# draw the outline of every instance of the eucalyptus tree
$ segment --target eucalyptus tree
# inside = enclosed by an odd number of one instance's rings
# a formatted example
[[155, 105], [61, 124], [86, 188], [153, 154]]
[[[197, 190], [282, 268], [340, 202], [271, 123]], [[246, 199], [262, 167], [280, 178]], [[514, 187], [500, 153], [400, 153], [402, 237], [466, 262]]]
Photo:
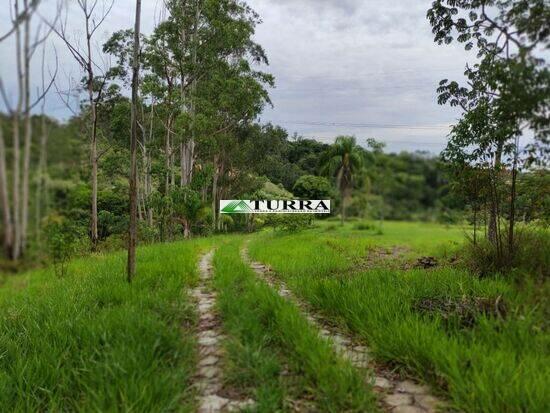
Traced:
[[337, 187], [340, 193], [341, 203], [341, 223], [344, 224], [346, 216], [346, 201], [351, 195], [355, 177], [360, 171], [363, 166], [363, 153], [360, 147], [357, 145], [355, 137], [349, 136], [340, 136], [336, 138], [335, 142], [326, 153], [322, 169], [324, 173], [335, 177]]
[[[251, 40], [259, 17], [243, 2], [232, 0], [172, 0], [166, 1], [167, 19], [159, 23], [150, 36], [144, 38], [143, 59], [144, 79], [142, 90], [143, 96], [149, 96], [152, 107], [154, 101], [154, 117], [162, 123], [164, 128], [164, 157], [163, 196], [156, 196], [153, 203], [158, 206], [164, 202], [161, 234], [171, 236], [171, 219], [165, 219], [172, 203], [171, 192], [175, 191], [176, 155], [179, 151], [180, 187], [193, 186], [193, 170], [209, 170], [208, 157], [213, 165], [212, 182], [212, 200], [214, 207], [214, 222], [217, 215], [215, 206], [224, 183], [224, 178], [235, 163], [235, 131], [254, 120], [269, 100], [266, 87], [273, 83], [273, 77], [255, 69], [252, 64], [268, 63], [263, 49]], [[132, 30], [116, 32], [104, 46], [104, 51], [117, 57], [118, 65], [116, 70], [123, 82], [127, 82], [131, 62]], [[148, 136], [153, 140], [159, 129], [150, 127]], [[200, 153], [203, 157], [199, 165], [194, 165]], [[209, 185], [201, 176], [202, 185]], [[153, 108], [149, 107], [152, 122]]]
[[[17, 259], [26, 251], [29, 216], [29, 197], [32, 138], [31, 110], [43, 100], [52, 86], [56, 73], [53, 74], [47, 86], [45, 81], [42, 91], [34, 99], [31, 89], [31, 62], [36, 52], [46, 42], [52, 30], [43, 27], [55, 24], [60, 13], [61, 3], [57, 3], [55, 16], [53, 22], [39, 16], [38, 9], [41, 4], [41, 0], [13, 0], [8, 3], [11, 10], [11, 27], [5, 32], [0, 35], [0, 41], [6, 40], [14, 34], [15, 42], [15, 71], [17, 82], [17, 97], [14, 106], [9, 99], [0, 78], [0, 93], [12, 120], [12, 144], [13, 144], [11, 173], [12, 177], [12, 197], [10, 206], [7, 172], [7, 165], [4, 138], [0, 136], [0, 198], [3, 214], [4, 236], [3, 244], [8, 258]], [[21, 120], [23, 120], [23, 155], [21, 159]], [[31, 22], [36, 15], [40, 17], [40, 22], [36, 26]]]
[[51, 26], [55, 32], [63, 42], [74, 59], [84, 74], [83, 82], [87, 95], [87, 103], [90, 116], [88, 124], [88, 130], [90, 146], [91, 184], [92, 191], [91, 199], [90, 237], [93, 251], [95, 250], [99, 239], [98, 228], [98, 166], [101, 155], [98, 151], [98, 107], [103, 99], [105, 90], [110, 76], [108, 68], [101, 67], [100, 59], [95, 50], [94, 37], [109, 15], [114, 5], [114, 0], [76, 0], [76, 6], [83, 20], [84, 34], [83, 44], [79, 38], [73, 38], [68, 31], [67, 17], [59, 26]]
[[[461, 86], [458, 82], [442, 80], [438, 89], [440, 103], [460, 107], [463, 112], [462, 118], [452, 129], [447, 147], [444, 153], [446, 158], [456, 164], [467, 164], [489, 169], [491, 173], [491, 201], [488, 237], [497, 247], [499, 254], [503, 253], [499, 231], [501, 211], [499, 190], [504, 172], [510, 170], [508, 245], [509, 256], [513, 256], [517, 172], [520, 167], [547, 160], [550, 131], [550, 71], [540, 52], [550, 47], [550, 31], [547, 24], [550, 19], [550, 4], [545, 0], [435, 0], [428, 12], [428, 18], [433, 28], [435, 42], [449, 44], [455, 40], [465, 45], [465, 49], [477, 51], [477, 64], [465, 66], [466, 84]], [[533, 136], [533, 141], [523, 152], [519, 141], [527, 132]]]
[[262, 47], [251, 39], [259, 20], [259, 16], [243, 2], [232, 0], [219, 0], [205, 3], [202, 13], [204, 17], [204, 28], [201, 32], [204, 41], [199, 49], [197, 65], [203, 69], [197, 83], [194, 97], [195, 111], [195, 128], [204, 152], [209, 155], [213, 166], [212, 189], [212, 203], [213, 227], [217, 228], [218, 202], [227, 178], [235, 174], [236, 167], [235, 156], [235, 142], [237, 129], [250, 125], [270, 101], [267, 88], [273, 85], [274, 80], [271, 75], [256, 69], [253, 65], [268, 65], [268, 60]]
[[194, 94], [196, 90], [198, 78], [206, 68], [197, 65], [199, 49], [205, 40], [200, 38], [204, 30], [200, 34], [199, 30], [204, 24], [204, 16], [202, 12], [204, 7], [204, 0], [167, 0], [165, 4], [169, 13], [167, 24], [170, 28], [171, 35], [168, 44], [172, 52], [173, 59], [179, 78], [179, 97], [178, 101], [179, 109], [176, 132], [179, 136], [180, 170], [180, 186], [190, 185], [192, 179], [195, 156], [195, 130], [194, 126], [195, 112]]
[[140, 61], [141, 7], [141, 0], [136, 0], [135, 20], [133, 46], [132, 73], [132, 94], [131, 117], [130, 156], [129, 199], [129, 214], [130, 218], [128, 234], [129, 238], [128, 243], [127, 278], [128, 282], [131, 282], [136, 273], [136, 256], [137, 234], [137, 212], [138, 208], [137, 185], [137, 156], [138, 134], [139, 93]]

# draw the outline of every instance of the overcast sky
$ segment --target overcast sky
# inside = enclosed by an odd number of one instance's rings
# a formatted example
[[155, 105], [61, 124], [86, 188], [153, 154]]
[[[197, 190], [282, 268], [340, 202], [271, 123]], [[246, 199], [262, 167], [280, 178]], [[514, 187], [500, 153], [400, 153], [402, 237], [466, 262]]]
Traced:
[[[435, 90], [441, 78], [461, 79], [467, 55], [460, 45], [440, 46], [433, 43], [429, 24], [425, 17], [432, 0], [249, 0], [246, 2], [259, 13], [264, 22], [257, 28], [256, 39], [266, 50], [271, 65], [265, 69], [276, 76], [276, 87], [271, 93], [274, 107], [266, 109], [261, 119], [284, 126], [289, 132], [330, 142], [339, 134], [356, 135], [360, 143], [371, 137], [386, 142], [389, 150], [426, 150], [436, 153], [443, 149], [450, 124], [456, 121], [458, 114], [454, 109], [437, 105]], [[134, 0], [116, 0], [113, 12], [103, 26], [99, 37], [103, 42], [113, 30], [133, 26]], [[15, 91], [13, 57], [13, 44], [5, 42], [0, 47], [0, 74], [10, 94]], [[144, 33], [150, 32], [160, 11], [158, 0], [145, 0], [143, 14]], [[78, 69], [62, 45], [58, 43], [56, 48], [60, 57], [62, 76], [80, 77]], [[68, 112], [53, 94], [48, 100], [48, 113], [59, 118], [67, 118]], [[9, 10], [5, 7], [0, 10], [0, 35], [9, 20]], [[78, 32], [78, 19], [69, 14], [69, 24], [73, 32]], [[46, 0], [43, 9], [46, 14], [54, 8], [55, 0]], [[35, 79], [39, 77], [40, 55], [35, 60]]]

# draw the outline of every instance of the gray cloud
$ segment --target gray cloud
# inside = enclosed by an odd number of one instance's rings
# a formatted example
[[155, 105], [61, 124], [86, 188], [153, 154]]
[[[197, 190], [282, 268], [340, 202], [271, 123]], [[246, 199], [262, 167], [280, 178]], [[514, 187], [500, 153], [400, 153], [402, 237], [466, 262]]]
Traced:
[[[272, 93], [275, 109], [266, 111], [262, 119], [278, 122], [290, 130], [330, 142], [337, 134], [355, 134], [360, 141], [372, 136], [388, 143], [390, 150], [411, 149], [438, 151], [443, 148], [449, 124], [454, 122], [458, 115], [455, 110], [437, 105], [435, 90], [441, 77], [461, 78], [467, 56], [460, 46], [441, 47], [433, 43], [430, 27], [425, 15], [432, 1], [416, 1], [351, 0], [344, 2], [299, 0], [295, 1], [249, 0], [250, 5], [262, 16], [264, 24], [257, 29], [257, 39], [266, 49], [271, 61], [270, 69], [277, 77], [277, 87]], [[294, 122], [404, 125], [410, 126], [396, 129], [356, 127], [299, 125]]]
[[[276, 76], [277, 87], [271, 92], [275, 108], [265, 110], [262, 120], [278, 122], [292, 132], [329, 141], [339, 134], [356, 134], [360, 141], [368, 137], [374, 137], [387, 142], [390, 149], [422, 149], [437, 151], [443, 147], [449, 124], [457, 119], [457, 112], [449, 108], [437, 106], [435, 99], [435, 89], [441, 78], [461, 78], [467, 55], [458, 45], [443, 47], [433, 43], [430, 27], [425, 16], [431, 0], [252, 0], [247, 1], [260, 15], [264, 23], [257, 28], [256, 39], [265, 48], [271, 63], [267, 70]], [[134, 0], [116, 0], [112, 15], [108, 18], [98, 38], [103, 42], [112, 31], [133, 26]], [[0, 75], [11, 92], [15, 91], [15, 76], [13, 66], [6, 63], [13, 60], [13, 43], [5, 42], [0, 47]], [[145, 32], [151, 32], [159, 15], [161, 0], [144, 1], [143, 23]], [[62, 75], [80, 76], [80, 71], [58, 40], [56, 46], [62, 66]], [[332, 124], [376, 124], [409, 126], [398, 129], [333, 126], [304, 124], [313, 122]], [[63, 119], [68, 113], [53, 95], [48, 101], [49, 112]], [[79, 31], [79, 19], [73, 7], [69, 15], [70, 30]], [[6, 27], [9, 17], [8, 10], [0, 8], [0, 27]], [[35, 62], [35, 77], [39, 78], [39, 62]], [[44, 0], [46, 4], [54, 5], [55, 0]]]

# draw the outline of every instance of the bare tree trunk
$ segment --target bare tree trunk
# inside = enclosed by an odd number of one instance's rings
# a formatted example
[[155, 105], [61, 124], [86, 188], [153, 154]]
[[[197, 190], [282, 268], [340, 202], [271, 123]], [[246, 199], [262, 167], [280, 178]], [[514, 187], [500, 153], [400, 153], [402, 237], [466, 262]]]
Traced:
[[193, 138], [189, 138], [186, 142], [181, 143], [181, 186], [189, 185], [191, 182], [193, 173], [194, 161], [194, 157], [195, 143]]
[[[48, 204], [47, 195], [48, 190], [46, 181], [47, 169], [47, 145], [49, 132], [45, 114], [46, 98], [44, 95], [41, 106], [41, 124], [40, 147], [39, 163], [38, 166], [36, 183], [35, 218], [35, 237], [39, 246], [41, 243], [41, 232], [40, 225], [42, 217], [42, 202], [44, 202], [46, 209]], [[45, 74], [45, 55], [46, 49], [44, 46], [42, 53], [42, 93], [46, 93]]]
[[494, 190], [493, 195], [491, 200], [489, 221], [488, 226], [488, 237], [489, 241], [495, 245], [497, 245], [499, 241], [498, 238], [498, 227], [497, 222], [499, 217], [498, 214], [498, 189], [497, 182], [499, 174], [499, 170], [501, 165], [502, 149], [502, 144], [499, 144], [495, 153], [494, 169], [492, 177], [493, 182], [492, 186]]
[[43, 200], [46, 207], [47, 207], [47, 201], [44, 195], [48, 192], [46, 179], [47, 171], [47, 153], [48, 131], [44, 110], [42, 110], [41, 123], [40, 150], [39, 164], [37, 174], [36, 205], [35, 219], [36, 221], [35, 226], [36, 240], [40, 245], [41, 239], [40, 222], [42, 218], [42, 206]]
[[341, 194], [341, 225], [344, 225], [345, 219], [346, 204], [345, 206], [346, 197], [345, 192], [342, 191]]
[[[20, 204], [20, 118], [22, 109], [23, 97], [25, 93], [24, 86], [24, 78], [22, 64], [21, 33], [18, 25], [16, 32], [16, 56], [17, 60], [16, 64], [17, 70], [19, 95], [17, 105], [12, 117], [13, 125], [13, 185], [12, 189], [13, 209], [13, 242], [11, 256], [12, 259], [18, 259], [20, 255], [21, 238], [20, 213], [21, 215]], [[18, 9], [19, 2], [15, 1], [15, 12], [18, 16], [19, 7]]]
[[[98, 165], [99, 159], [97, 147], [97, 128], [98, 124], [97, 107], [102, 98], [102, 92], [106, 82], [99, 86], [99, 90], [94, 91], [94, 68], [98, 65], [94, 62], [92, 50], [92, 38], [102, 24], [114, 5], [114, 0], [103, 0], [103, 7], [101, 16], [93, 13], [101, 8], [97, 7], [99, 0], [93, 2], [83, 1], [77, 1], [78, 6], [84, 17], [85, 31], [85, 51], [83, 51], [77, 42], [71, 43], [66, 32], [66, 28], [62, 25], [60, 29], [53, 29], [57, 35], [61, 38], [71, 54], [82, 69], [86, 76], [86, 83], [91, 114], [89, 134], [90, 144], [91, 184], [92, 189], [91, 202], [90, 233], [91, 247], [93, 251], [97, 250], [98, 240], [98, 207], [97, 203], [98, 193]], [[98, 93], [94, 98], [94, 92]]]
[[21, 238], [20, 215], [20, 197], [19, 193], [20, 189], [20, 147], [19, 116], [14, 113], [13, 120], [13, 178], [12, 188], [13, 208], [13, 241], [11, 257], [13, 259], [18, 259], [20, 255]]
[[217, 227], [217, 206], [218, 208], [217, 201], [218, 184], [219, 172], [219, 164], [218, 166], [219, 159], [219, 155], [215, 154], [213, 164], [214, 169], [213, 173], [212, 196], [212, 201], [213, 227], [214, 231]]
[[[196, 68], [197, 58], [198, 36], [198, 29], [200, 14], [199, 2], [196, 2], [195, 14], [194, 19], [193, 38], [192, 61], [194, 70], [192, 84], [192, 90], [191, 103], [189, 108], [191, 117], [191, 136], [183, 141], [180, 146], [181, 154], [180, 160], [181, 170], [181, 176], [180, 183], [182, 187], [191, 183], [193, 177], [193, 173], [195, 156], [195, 114], [196, 114], [194, 98], [197, 86], [197, 72]], [[185, 44], [185, 31], [182, 31], [182, 44]]]
[[168, 114], [167, 127], [165, 139], [165, 170], [166, 168], [165, 175], [165, 195], [168, 195], [170, 191], [170, 178], [171, 174], [170, 172], [171, 160], [170, 162], [171, 154], [171, 146], [170, 142], [171, 138], [171, 114]]
[[142, 221], [143, 219], [143, 193], [142, 195], [143, 190], [142, 190], [139, 177], [137, 179], [138, 184], [137, 185], [137, 203], [138, 209], [137, 213], [138, 221]]
[[[184, 187], [189, 183], [187, 179], [188, 175], [188, 167], [186, 146], [187, 142], [186, 136], [182, 136], [179, 149], [180, 153], [180, 187]], [[186, 111], [187, 107], [185, 86], [186, 82], [186, 73], [182, 69], [180, 77], [180, 89], [181, 111]], [[180, 48], [184, 51], [187, 47], [187, 36], [186, 27], [180, 27]], [[182, 2], [182, 16], [186, 16], [186, 3]], [[185, 224], [184, 226], [184, 234], [185, 232]]]
[[133, 57], [132, 96], [131, 119], [132, 117], [130, 150], [131, 162], [129, 185], [130, 193], [130, 221], [129, 228], [127, 280], [131, 283], [136, 271], [136, 261], [137, 229], [137, 157], [138, 125], [137, 117], [138, 113], [139, 95], [138, 97], [139, 87], [140, 55], [140, 33], [141, 11], [141, 0], [136, 0], [136, 9], [134, 34]]
[[[23, 55], [24, 69], [23, 73], [24, 77], [24, 141], [23, 168], [22, 197], [21, 220], [21, 253], [24, 254], [27, 246], [27, 238], [29, 211], [29, 187], [30, 161], [32, 137], [32, 132], [30, 92], [30, 15], [25, 21], [24, 28], [24, 38]], [[25, 11], [29, 9], [28, 0], [24, 0]]]
[[146, 186], [146, 192], [147, 196], [146, 200], [147, 210], [147, 218], [149, 226], [153, 226], [153, 209], [150, 204], [149, 200], [152, 193], [152, 175], [151, 177], [152, 161], [151, 156], [152, 155], [148, 154], [147, 159], [147, 170], [146, 175], [147, 179]]
[[176, 154], [173, 147], [172, 146], [172, 151], [170, 155], [170, 187], [173, 188], [175, 187], [175, 160]]
[[98, 232], [98, 208], [97, 204], [98, 196], [98, 160], [96, 127], [97, 129], [97, 120], [96, 105], [93, 99], [93, 92], [90, 92], [90, 97], [92, 101], [92, 131], [90, 147], [90, 153], [92, 170], [91, 177], [92, 192], [91, 207], [91, 235], [92, 251], [96, 251], [99, 239]]
[[515, 246], [514, 239], [514, 233], [516, 208], [516, 197], [517, 171], [519, 143], [518, 138], [516, 138], [514, 156], [512, 171], [511, 195], [510, 198], [510, 213], [509, 226], [508, 243], [509, 259], [512, 260], [513, 258]]
[[2, 220], [4, 232], [3, 237], [3, 246], [6, 256], [10, 257], [13, 250], [13, 227], [11, 213], [11, 208], [9, 200], [8, 184], [6, 162], [6, 154], [5, 143], [3, 133], [3, 128], [0, 121], [0, 206], [2, 210]]
[[185, 154], [185, 144], [183, 141], [180, 145], [180, 174], [181, 172], [180, 181], [180, 186], [183, 187], [188, 184], [187, 179], [187, 160]]
[[98, 121], [97, 114], [97, 102], [94, 96], [93, 81], [94, 83], [94, 74], [92, 56], [92, 47], [91, 42], [92, 34], [90, 30], [90, 15], [85, 12], [86, 20], [86, 34], [87, 56], [86, 64], [88, 100], [90, 105], [91, 115], [90, 157], [91, 167], [91, 184], [92, 188], [91, 209], [90, 234], [92, 251], [96, 251], [99, 239], [98, 232], [98, 209], [97, 205], [98, 191], [98, 163], [97, 140], [97, 125]]
[[184, 237], [185, 239], [189, 239], [191, 237], [190, 224], [188, 219], [184, 218], [183, 221], [183, 227]]
[[143, 141], [143, 157], [142, 161], [144, 185], [143, 202], [143, 208], [147, 223], [151, 227], [153, 224], [153, 209], [149, 204], [152, 191], [151, 164], [151, 156], [149, 152], [149, 143], [152, 142], [153, 138], [154, 114], [155, 104], [154, 98], [152, 101], [148, 137], [144, 132]]

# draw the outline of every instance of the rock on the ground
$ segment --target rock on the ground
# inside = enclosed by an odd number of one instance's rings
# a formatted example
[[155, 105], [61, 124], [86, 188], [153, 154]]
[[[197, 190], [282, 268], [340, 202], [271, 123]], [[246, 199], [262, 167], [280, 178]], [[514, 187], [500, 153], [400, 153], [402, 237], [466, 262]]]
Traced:
[[406, 380], [399, 383], [396, 388], [397, 391], [402, 393], [419, 394], [425, 394], [429, 393], [429, 387], [424, 385], [417, 384], [409, 380]]
[[436, 408], [442, 404], [440, 400], [435, 397], [431, 395], [415, 395], [415, 402], [424, 409], [429, 412], [434, 412], [438, 409]]
[[411, 395], [407, 394], [389, 394], [391, 395], [387, 395], [384, 399], [385, 403], [389, 405], [394, 407], [404, 405], [412, 405], [413, 403], [413, 398]]
[[383, 377], [379, 376], [376, 376], [374, 382], [374, 386], [383, 389], [390, 389], [393, 387], [391, 382], [387, 379]]
[[228, 405], [229, 401], [228, 399], [215, 395], [204, 396], [200, 401], [200, 404], [198, 412], [201, 413], [216, 413], [218, 412]]
[[412, 405], [401, 405], [392, 409], [392, 413], [426, 413], [425, 410], [419, 407]]

